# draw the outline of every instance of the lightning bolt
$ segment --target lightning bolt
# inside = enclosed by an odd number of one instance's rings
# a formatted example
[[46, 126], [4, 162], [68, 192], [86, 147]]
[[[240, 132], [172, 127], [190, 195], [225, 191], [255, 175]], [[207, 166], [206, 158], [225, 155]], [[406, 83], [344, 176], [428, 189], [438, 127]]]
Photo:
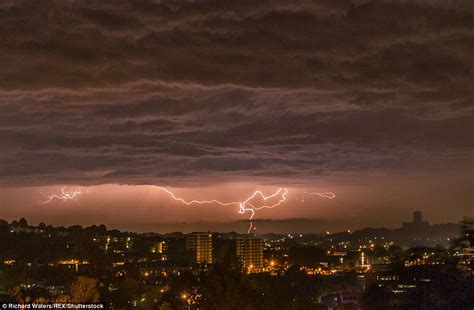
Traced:
[[[277, 192], [269, 196], [265, 196], [261, 191], [257, 191], [243, 202], [239, 204], [239, 214], [245, 214], [246, 211], [251, 213], [249, 220], [250, 224], [248, 231], [249, 234], [253, 227], [252, 219], [255, 215], [255, 211], [257, 211], [266, 208], [273, 208], [283, 203], [286, 199], [288, 192], [288, 188], [279, 188]], [[282, 192], [281, 197], [275, 204], [269, 205], [263, 205], [259, 207], [256, 207], [249, 202], [251, 200], [256, 196], [259, 195], [263, 198], [264, 201], [273, 198]], [[250, 208], [245, 207], [249, 204]]]
[[[208, 200], [186, 200], [183, 198], [177, 196], [171, 191], [164, 187], [158, 186], [151, 186], [164, 192], [175, 201], [189, 206], [194, 204], [205, 205], [238, 206], [238, 213], [243, 214], [250, 213], [248, 233], [250, 233], [252, 229], [256, 229], [254, 226], [252, 221], [255, 216], [257, 211], [264, 209], [271, 209], [283, 204], [286, 200], [289, 193], [288, 189], [285, 187], [281, 187], [273, 193], [269, 195], [265, 195], [262, 190], [257, 190], [254, 192], [243, 201], [236, 201], [224, 202], [216, 199]], [[74, 201], [78, 196], [84, 193], [80, 188], [74, 191], [67, 191], [64, 186], [59, 194], [47, 195], [40, 193], [47, 198], [39, 204], [47, 204], [51, 203], [55, 200], [59, 200], [63, 202], [70, 200]], [[320, 198], [332, 199], [337, 196], [331, 192], [325, 192], [321, 193], [315, 192], [306, 192], [300, 201], [304, 202], [305, 195], [316, 195], [322, 197]], [[257, 207], [252, 201], [257, 198], [260, 198], [264, 203]]]
[[[288, 192], [288, 188], [279, 188], [277, 191], [270, 195], [266, 196], [262, 191], [258, 190], [256, 191], [246, 199], [243, 201], [223, 202], [215, 199], [211, 200], [192, 200], [188, 201], [182, 198], [176, 196], [174, 193], [163, 187], [157, 186], [153, 187], [165, 192], [173, 199], [186, 205], [199, 204], [216, 204], [222, 206], [230, 206], [232, 205], [239, 206], [239, 213], [244, 214], [248, 212], [250, 213], [249, 222], [250, 220], [250, 225], [248, 231], [249, 234], [253, 227], [252, 219], [254, 218], [256, 211], [266, 208], [273, 208], [278, 206], [282, 204], [286, 199]], [[257, 207], [250, 202], [256, 197], [260, 197], [263, 199], [264, 203], [262, 206]], [[278, 196], [280, 197], [276, 203], [270, 204], [264, 204], [265, 202]]]
[[60, 200], [64, 202], [68, 200], [75, 200], [78, 196], [82, 194], [82, 191], [79, 187], [79, 190], [73, 191], [66, 191], [65, 187], [64, 186], [59, 194], [48, 195], [41, 193], [41, 194], [47, 198], [46, 200], [41, 202], [40, 204], [47, 204], [52, 202], [55, 200]]
[[237, 205], [241, 202], [222, 202], [214, 199], [212, 200], [205, 200], [199, 201], [201, 200], [196, 200], [186, 201], [185, 199], [177, 197], [174, 193], [163, 187], [157, 186], [152, 186], [167, 193], [173, 200], [180, 202], [187, 205], [198, 204], [217, 204], [223, 206]]
[[305, 201], [305, 195], [316, 195], [322, 197], [320, 198], [333, 199], [337, 196], [332, 192], [325, 192], [321, 193], [317, 192], [305, 192], [300, 200], [301, 201], [304, 203]]

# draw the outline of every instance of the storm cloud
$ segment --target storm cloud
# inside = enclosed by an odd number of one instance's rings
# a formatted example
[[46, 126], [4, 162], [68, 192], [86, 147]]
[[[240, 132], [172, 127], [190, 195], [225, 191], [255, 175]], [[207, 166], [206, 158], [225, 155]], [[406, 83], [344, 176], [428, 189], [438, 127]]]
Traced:
[[433, 172], [472, 169], [474, 150], [474, 6], [471, 1], [333, 1], [182, 1], [3, 1], [0, 10], [0, 183], [10, 186], [68, 184], [197, 184], [219, 182], [223, 180], [254, 180], [260, 178], [266, 182], [301, 182], [322, 176], [339, 176], [408, 171]]

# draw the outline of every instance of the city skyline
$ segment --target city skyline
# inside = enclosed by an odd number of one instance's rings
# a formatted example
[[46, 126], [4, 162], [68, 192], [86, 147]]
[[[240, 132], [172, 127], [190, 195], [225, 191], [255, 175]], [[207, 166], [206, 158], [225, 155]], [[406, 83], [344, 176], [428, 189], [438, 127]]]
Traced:
[[[6, 1], [0, 5], [0, 36], [5, 43], [0, 48], [2, 67], [0, 80], [0, 218], [11, 221], [24, 217], [36, 225], [40, 222], [62, 225], [106, 223], [108, 227], [144, 231], [186, 223], [223, 223], [256, 219], [277, 220], [306, 219], [321, 221], [315, 232], [373, 227], [397, 227], [411, 218], [412, 210], [421, 210], [430, 223], [459, 222], [464, 217], [474, 217], [474, 141], [471, 136], [474, 131], [474, 59], [472, 45], [474, 5], [466, 1], [397, 1], [377, 2], [325, 1], [310, 3], [284, 3], [190, 2], [174, 3], [121, 1], [115, 4], [67, 1], [31, 2]], [[282, 192], [267, 201], [261, 197], [277, 193], [280, 187], [289, 190], [285, 197]], [[304, 193], [331, 193], [335, 196], [308, 195]], [[185, 203], [194, 200], [221, 202], [204, 203]], [[263, 193], [248, 201], [257, 190]]]

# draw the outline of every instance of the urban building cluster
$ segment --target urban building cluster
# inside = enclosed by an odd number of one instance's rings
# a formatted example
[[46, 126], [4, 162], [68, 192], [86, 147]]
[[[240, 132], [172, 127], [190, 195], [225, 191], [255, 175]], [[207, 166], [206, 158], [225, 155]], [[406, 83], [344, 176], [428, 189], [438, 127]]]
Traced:
[[[134, 307], [148, 309], [207, 309], [212, 302], [219, 310], [218, 302], [235, 303], [261, 303], [263, 309], [284, 309], [291, 304], [297, 308], [334, 309], [346, 305], [358, 308], [380, 302], [380, 295], [394, 307], [405, 307], [422, 289], [434, 290], [445, 284], [442, 279], [449, 274], [451, 284], [468, 290], [473, 288], [473, 265], [472, 222], [466, 221], [461, 224], [440, 225], [435, 228], [422, 220], [421, 212], [415, 212], [413, 222], [405, 223], [399, 230], [375, 229], [316, 234], [268, 234], [262, 235], [206, 232], [159, 234], [152, 233], [142, 234], [108, 230], [104, 225], [87, 227], [73, 226], [67, 228], [44, 225], [30, 226], [24, 219], [10, 223], [0, 221], [0, 300], [7, 301], [29, 302], [64, 301], [105, 301], [120, 307]], [[460, 290], [456, 299], [461, 303], [468, 303], [473, 294]], [[241, 299], [227, 300], [235, 297], [236, 293]]]

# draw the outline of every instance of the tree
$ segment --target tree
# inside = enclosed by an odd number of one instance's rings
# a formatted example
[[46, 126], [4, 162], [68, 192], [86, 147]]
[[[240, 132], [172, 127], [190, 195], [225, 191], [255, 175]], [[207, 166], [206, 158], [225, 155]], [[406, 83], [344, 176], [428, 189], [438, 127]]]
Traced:
[[67, 228], [68, 233], [73, 237], [80, 237], [82, 236], [84, 231], [83, 232], [82, 226], [78, 225], [74, 225]]
[[161, 305], [159, 309], [160, 310], [172, 310], [171, 304], [167, 302], [166, 302], [162, 304]]
[[403, 250], [400, 246], [396, 245], [393, 245], [389, 247], [388, 251], [389, 255], [396, 257], [397, 257], [403, 254]]
[[28, 226], [27, 220], [25, 218], [21, 218], [19, 222], [18, 221], [18, 226], [22, 227], [23, 228], [27, 228]]
[[126, 278], [120, 285], [118, 291], [118, 296], [117, 301], [119, 306], [124, 306], [128, 304], [136, 297], [138, 292], [139, 286], [136, 280], [132, 278]]
[[163, 294], [162, 289], [158, 288], [154, 288], [149, 291], [145, 294], [145, 302], [143, 305], [143, 309], [146, 310], [156, 309], [156, 305], [158, 305], [161, 301]]
[[16, 302], [21, 303], [25, 303], [25, 297], [23, 294], [22, 290], [20, 286], [17, 286], [12, 289], [10, 294]]
[[389, 252], [382, 246], [380, 245], [376, 245], [374, 249], [374, 256], [377, 257], [382, 257], [387, 256]]
[[72, 283], [71, 290], [71, 298], [73, 302], [97, 302], [99, 299], [99, 294], [97, 286], [97, 280], [91, 278], [80, 276]]
[[62, 294], [57, 296], [51, 301], [58, 303], [68, 303], [70, 300], [70, 296], [68, 295], [64, 295]]
[[388, 309], [392, 308], [393, 310], [393, 305], [395, 296], [393, 292], [387, 288], [383, 286], [384, 287], [380, 287], [374, 284], [367, 289], [364, 294], [363, 298], [363, 302], [364, 308], [369, 310], [374, 309], [374, 310], [383, 309]]
[[405, 294], [400, 302], [402, 309], [417, 309], [421, 304], [423, 309], [474, 309], [474, 301], [472, 298], [472, 292], [474, 292], [474, 277], [465, 274], [454, 266], [449, 266], [445, 269], [441, 270], [436, 270], [433, 272], [426, 271], [421, 273], [432, 280], [427, 283], [419, 283], [416, 288]]
[[37, 303], [46, 303], [50, 301], [49, 294], [45, 288], [36, 287], [28, 288], [24, 288], [17, 286], [11, 290], [10, 296], [19, 303], [28, 303], [32, 302]]
[[203, 308], [208, 309], [235, 309], [244, 308], [245, 300], [248, 295], [243, 292], [242, 281], [245, 276], [238, 271], [233, 270], [228, 266], [216, 265], [207, 274], [203, 275], [201, 283], [202, 295], [206, 297], [202, 302]]
[[0, 293], [7, 293], [8, 291], [7, 282], [7, 278], [5, 274], [1, 269], [0, 271]]

